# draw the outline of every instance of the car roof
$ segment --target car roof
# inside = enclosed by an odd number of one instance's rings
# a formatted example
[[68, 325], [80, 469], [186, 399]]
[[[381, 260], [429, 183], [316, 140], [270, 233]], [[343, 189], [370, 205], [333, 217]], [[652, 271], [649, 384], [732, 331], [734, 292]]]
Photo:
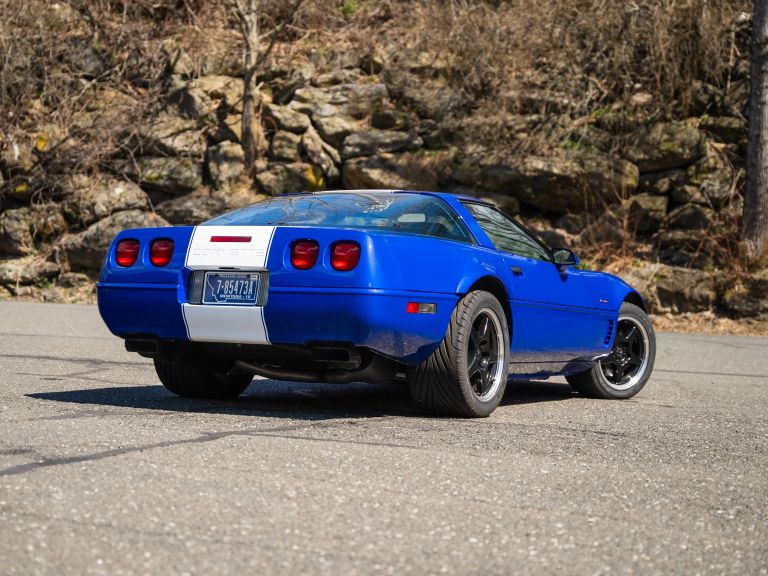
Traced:
[[469, 200], [485, 204], [491, 204], [476, 197], [470, 196], [463, 194], [457, 194], [444, 192], [424, 191], [404, 189], [352, 189], [348, 190], [335, 190], [313, 191], [308, 191], [285, 193], [278, 196], [314, 195], [337, 194], [386, 194], [403, 193], [434, 196], [443, 198], [448, 197], [460, 200]]

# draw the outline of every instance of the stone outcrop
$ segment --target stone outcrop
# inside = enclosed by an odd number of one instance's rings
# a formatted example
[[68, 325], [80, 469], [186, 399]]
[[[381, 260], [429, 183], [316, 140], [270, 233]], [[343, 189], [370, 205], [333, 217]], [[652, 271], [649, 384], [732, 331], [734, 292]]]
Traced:
[[636, 144], [623, 149], [623, 156], [637, 166], [641, 172], [654, 172], [689, 166], [706, 154], [706, 140], [703, 133], [697, 128], [685, 122], [656, 123], [649, 127], [641, 127], [635, 135]]
[[575, 154], [561, 158], [548, 158], [529, 156], [516, 161], [497, 161], [481, 158], [476, 163], [470, 160], [462, 160], [450, 177], [465, 186], [474, 186], [497, 193], [512, 194], [524, 203], [537, 208], [561, 213], [582, 211], [586, 208], [615, 203], [624, 194], [630, 193], [638, 187], [639, 175], [637, 167], [623, 160], [596, 154]]
[[[366, 188], [442, 190], [486, 199], [528, 222], [549, 244], [564, 244], [592, 255], [618, 250], [640, 263], [632, 275], [656, 312], [700, 311], [716, 307], [734, 316], [768, 313], [763, 279], [758, 275], [726, 286], [714, 281], [710, 271], [724, 264], [733, 245], [723, 230], [733, 230], [741, 208], [742, 167], [746, 144], [748, 79], [735, 76], [728, 92], [698, 79], [690, 88], [692, 118], [670, 113], [660, 122], [654, 111], [659, 97], [647, 85], [621, 102], [606, 102], [604, 107], [586, 111], [570, 96], [545, 83], [521, 88], [513, 81], [490, 106], [478, 106], [454, 82], [456, 62], [427, 50], [398, 54], [333, 47], [310, 55], [282, 53], [260, 73], [257, 103], [261, 133], [260, 155], [254, 166], [246, 168], [241, 141], [243, 102], [242, 62], [234, 43], [211, 42], [204, 54], [192, 54], [175, 39], [161, 44], [167, 63], [128, 91], [112, 85], [95, 86], [72, 111], [69, 132], [49, 121], [34, 101], [22, 129], [7, 133], [0, 145], [0, 285], [16, 294], [58, 280], [59, 285], [82, 283], [98, 271], [110, 238], [122, 228], [170, 224], [195, 225], [221, 213], [275, 194], [331, 188]], [[89, 43], [61, 54], [63, 64], [83, 74], [80, 83], [105, 70]], [[83, 161], [85, 143], [119, 140], [121, 146], [101, 155], [91, 165]], [[644, 265], [643, 257], [659, 261]]]
[[23, 256], [32, 253], [35, 249], [32, 237], [30, 217], [30, 208], [20, 208], [18, 209], [8, 210], [0, 214], [0, 253], [11, 255]]
[[344, 187], [350, 189], [365, 189], [370, 188], [393, 189], [432, 190], [437, 189], [437, 175], [419, 155], [413, 153], [395, 154], [385, 153], [374, 156], [349, 160], [345, 163], [343, 171], [343, 179]]
[[203, 185], [203, 177], [202, 166], [190, 158], [166, 157], [141, 157], [125, 166], [125, 171], [127, 175], [145, 189], [161, 192], [171, 195], [178, 195], [191, 192]]
[[414, 150], [423, 147], [423, 141], [418, 135], [404, 132], [380, 130], [375, 129], [351, 134], [345, 139], [342, 154], [346, 158], [352, 158], [364, 156], [370, 156], [384, 152], [396, 152]]
[[111, 215], [116, 212], [127, 210], [149, 210], [150, 204], [148, 196], [139, 186], [132, 182], [106, 178], [93, 178], [88, 177], [78, 179], [76, 183], [69, 182], [70, 190], [62, 205], [62, 211], [64, 216], [70, 224], [81, 227], [85, 227]]
[[212, 182], [215, 188], [220, 189], [228, 188], [231, 183], [238, 180], [243, 176], [245, 171], [244, 160], [244, 153], [242, 147], [238, 144], [230, 142], [223, 142], [219, 144], [208, 148], [207, 157], [209, 171]]
[[185, 119], [179, 116], [168, 113], [163, 113], [150, 122], [139, 127], [137, 133], [138, 144], [143, 154], [154, 155], [186, 156], [196, 158], [202, 157], [206, 148], [202, 132], [198, 129], [196, 121]]

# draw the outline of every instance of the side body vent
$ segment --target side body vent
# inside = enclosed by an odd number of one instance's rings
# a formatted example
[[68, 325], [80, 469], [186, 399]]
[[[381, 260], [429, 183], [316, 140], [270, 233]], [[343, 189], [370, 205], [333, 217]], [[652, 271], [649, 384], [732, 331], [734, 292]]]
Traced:
[[606, 346], [610, 345], [614, 334], [615, 326], [615, 322], [609, 319], [605, 336], [603, 343]]

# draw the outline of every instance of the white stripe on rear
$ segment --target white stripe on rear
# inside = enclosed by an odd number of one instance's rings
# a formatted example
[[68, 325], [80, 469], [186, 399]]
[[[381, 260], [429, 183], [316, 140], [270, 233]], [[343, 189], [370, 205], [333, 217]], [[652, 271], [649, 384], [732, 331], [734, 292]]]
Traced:
[[[275, 227], [271, 226], [201, 226], [196, 228], [191, 239], [187, 257], [186, 267], [193, 269], [213, 269], [223, 267], [233, 267], [247, 269], [261, 269], [265, 268], [268, 255], [268, 250]], [[223, 243], [211, 243], [211, 236], [251, 236], [251, 242]]]
[[210, 342], [221, 342], [255, 344], [269, 344], [264, 320], [263, 307], [202, 305], [182, 304], [183, 313], [187, 323], [189, 339], [193, 341]]
[[[275, 226], [201, 226], [196, 227], [191, 238], [185, 265], [192, 270], [214, 270], [222, 268], [244, 270], [265, 270]], [[182, 312], [187, 326], [188, 338], [193, 341], [245, 343], [254, 344], [269, 344], [262, 307], [182, 304]], [[212, 236], [251, 236], [250, 242], [228, 242], [214, 243], [210, 241]]]

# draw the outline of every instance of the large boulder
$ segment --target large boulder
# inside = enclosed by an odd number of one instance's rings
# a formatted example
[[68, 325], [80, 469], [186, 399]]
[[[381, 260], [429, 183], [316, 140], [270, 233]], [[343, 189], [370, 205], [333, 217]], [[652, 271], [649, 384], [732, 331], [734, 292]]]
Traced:
[[313, 127], [309, 127], [301, 138], [301, 144], [303, 151], [306, 156], [314, 165], [319, 166], [325, 176], [326, 182], [334, 182], [339, 178], [340, 174], [339, 167], [341, 163], [341, 157], [337, 150], [325, 142]]
[[143, 154], [150, 154], [195, 157], [202, 157], [206, 148], [206, 144], [204, 136], [194, 120], [164, 112], [152, 121], [137, 127], [137, 134], [138, 144]]
[[161, 157], [142, 157], [126, 165], [126, 174], [133, 180], [139, 183], [143, 188], [172, 195], [185, 194], [202, 186], [203, 182], [202, 169], [200, 165], [191, 158]]
[[619, 275], [642, 294], [651, 313], [674, 312], [672, 313], [697, 312], [711, 309], [715, 302], [716, 295], [714, 279], [701, 270], [694, 270], [657, 263], [648, 263]]
[[[723, 154], [712, 151], [687, 169], [687, 185], [677, 189], [677, 194], [673, 193], [673, 199], [679, 203], [694, 202], [717, 208], [721, 207], [729, 201], [735, 192], [735, 173], [731, 164], [725, 159]], [[686, 198], [685, 192], [689, 192], [690, 197]]]
[[669, 195], [674, 194], [675, 190], [684, 185], [687, 179], [687, 174], [685, 170], [679, 169], [656, 172], [646, 172], [640, 174], [638, 189], [639, 192], [648, 193], [658, 195]]
[[268, 104], [264, 109], [262, 114], [264, 119], [269, 123], [272, 123], [276, 129], [283, 130], [299, 134], [304, 133], [311, 125], [309, 117], [305, 114], [284, 106], [273, 104]]
[[654, 232], [659, 229], [665, 218], [667, 211], [669, 200], [666, 196], [658, 196], [650, 194], [639, 194], [632, 197], [629, 202], [629, 210], [628, 212], [630, 224], [637, 231], [643, 233]]
[[197, 225], [225, 212], [252, 204], [267, 197], [257, 194], [246, 188], [233, 188], [232, 190], [218, 191], [199, 190], [187, 195], [165, 201], [157, 205], [155, 212], [173, 225]]
[[342, 153], [345, 158], [350, 158], [375, 155], [384, 152], [396, 152], [414, 150], [423, 147], [423, 140], [416, 134], [404, 132], [378, 130], [374, 129], [363, 132], [359, 132], [349, 135], [344, 142]]
[[359, 129], [353, 121], [342, 116], [330, 116], [328, 117], [319, 117], [315, 118], [314, 122], [318, 132], [324, 140], [336, 148], [340, 148], [347, 137], [351, 134]]
[[680, 207], [670, 212], [667, 219], [668, 228], [689, 230], [694, 229], [700, 229], [705, 230], [711, 228], [715, 220], [715, 214], [711, 209], [695, 204], [689, 204]]
[[713, 267], [713, 252], [718, 248], [711, 235], [706, 229], [671, 229], [658, 232], [656, 239], [658, 244], [660, 261], [674, 266], [691, 267], [702, 269]]
[[584, 210], [585, 206], [598, 206], [616, 203], [626, 194], [635, 190], [638, 184], [639, 176], [637, 167], [629, 162], [605, 155], [593, 154], [573, 154], [568, 156], [547, 158], [530, 156], [517, 160], [504, 160], [482, 159], [477, 162], [465, 160], [458, 164], [451, 175], [453, 179], [467, 186], [473, 186], [496, 192], [515, 195], [522, 202], [543, 210], [562, 213]]
[[343, 181], [346, 189], [397, 189], [436, 190], [438, 186], [437, 174], [426, 157], [417, 153], [409, 153], [397, 154], [383, 153], [375, 156], [351, 159], [346, 161], [343, 170]]
[[655, 287], [661, 307], [676, 313], [705, 311], [712, 308], [716, 298], [715, 284], [713, 278], [704, 271], [679, 267], [664, 266], [659, 272], [656, 277]]
[[156, 213], [173, 225], [179, 225], [192, 226], [200, 224], [225, 211], [225, 203], [223, 198], [213, 196], [203, 191], [198, 191], [190, 194], [162, 202], [156, 206]]
[[111, 178], [98, 177], [70, 178], [67, 188], [67, 196], [62, 205], [62, 211], [68, 222], [75, 225], [85, 227], [116, 212], [127, 210], [148, 210], [150, 205], [148, 196], [140, 187], [133, 182]]
[[273, 138], [270, 147], [270, 156], [272, 160], [286, 162], [297, 162], [301, 160], [300, 147], [302, 139], [300, 135], [285, 131], [278, 131]]
[[259, 172], [256, 176], [256, 180], [259, 186], [265, 193], [273, 196], [285, 193], [321, 190], [326, 186], [322, 171], [318, 166], [300, 162], [292, 163], [271, 163], [266, 171]]
[[389, 101], [389, 96], [386, 85], [382, 83], [374, 83], [360, 84], [354, 83], [352, 84], [343, 84], [326, 87], [310, 87], [299, 89], [295, 92], [294, 99], [291, 103], [290, 107], [301, 112], [309, 114], [314, 121], [318, 117], [347, 116], [352, 118], [361, 119], [370, 115], [375, 111], [384, 108]]
[[410, 125], [411, 123], [409, 118], [405, 113], [395, 110], [389, 109], [385, 110], [376, 111], [372, 114], [371, 121], [371, 125], [375, 128], [383, 130], [401, 130], [406, 131], [410, 129]]
[[30, 228], [34, 240], [43, 242], [51, 240], [66, 232], [68, 226], [59, 203], [51, 202], [47, 203], [30, 206]]
[[115, 236], [122, 230], [133, 228], [148, 228], [168, 226], [168, 222], [158, 215], [138, 210], [129, 210], [114, 214], [92, 225], [82, 232], [66, 236], [59, 242], [59, 248], [71, 270], [78, 271], [99, 270], [103, 262], [107, 250]]
[[742, 119], [731, 117], [715, 117], [707, 116], [701, 121], [700, 128], [705, 131], [713, 134], [719, 138], [722, 142], [736, 144], [743, 143], [747, 137], [747, 123]]
[[210, 147], [207, 152], [208, 168], [211, 178], [215, 187], [219, 189], [227, 188], [232, 182], [238, 180], [243, 175], [245, 170], [244, 163], [244, 151], [240, 145], [232, 142], [223, 142], [215, 146]]
[[39, 258], [31, 257], [5, 261], [0, 261], [0, 285], [12, 287], [15, 286], [33, 284], [45, 279], [55, 278], [60, 272], [60, 266], [54, 262], [47, 261]]
[[31, 213], [29, 208], [21, 208], [17, 209], [7, 210], [0, 215], [0, 254], [5, 254], [17, 256], [23, 256], [31, 253], [35, 251], [31, 229]]
[[684, 122], [671, 122], [669, 123], [658, 123], [651, 126], [638, 129], [634, 134], [635, 144], [624, 148], [623, 155], [626, 159], [636, 164], [641, 172], [655, 172], [688, 166], [702, 157], [706, 154], [706, 139], [701, 131], [690, 123]]
[[385, 84], [375, 83], [373, 84], [343, 84], [325, 87], [309, 87], [296, 90], [295, 97], [287, 107], [293, 111], [310, 116], [315, 127], [324, 140], [339, 149], [348, 135], [359, 130], [359, 121], [370, 116], [373, 112], [388, 107], [389, 95]]
[[728, 312], [737, 317], [757, 317], [764, 318], [768, 317], [768, 268], [757, 272], [743, 281], [724, 290], [720, 298], [720, 304]]
[[178, 106], [180, 112], [185, 116], [191, 118], [204, 118], [214, 113], [216, 109], [216, 106], [212, 99], [202, 89], [189, 85], [187, 85], [172, 92], [169, 97], [169, 102]]

